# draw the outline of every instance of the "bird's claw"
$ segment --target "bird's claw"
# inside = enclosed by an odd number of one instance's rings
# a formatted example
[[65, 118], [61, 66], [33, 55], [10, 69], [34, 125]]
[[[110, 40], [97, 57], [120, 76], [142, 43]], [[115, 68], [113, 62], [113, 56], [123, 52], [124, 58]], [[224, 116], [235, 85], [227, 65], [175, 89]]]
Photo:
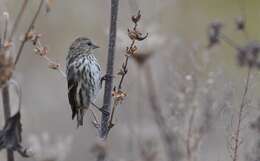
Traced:
[[111, 114], [106, 110], [104, 108], [105, 105], [104, 104], [101, 108], [97, 106], [97, 105], [92, 102], [90, 103], [98, 110], [102, 113], [106, 115], [107, 115]]
[[114, 76], [110, 74], [105, 74], [105, 75], [101, 77], [101, 88], [103, 86], [103, 82], [107, 80], [112, 79]]
[[110, 114], [111, 113], [104, 109], [104, 107], [105, 105], [103, 106], [100, 108], [99, 107], [99, 111], [103, 114], [107, 115], [108, 117]]

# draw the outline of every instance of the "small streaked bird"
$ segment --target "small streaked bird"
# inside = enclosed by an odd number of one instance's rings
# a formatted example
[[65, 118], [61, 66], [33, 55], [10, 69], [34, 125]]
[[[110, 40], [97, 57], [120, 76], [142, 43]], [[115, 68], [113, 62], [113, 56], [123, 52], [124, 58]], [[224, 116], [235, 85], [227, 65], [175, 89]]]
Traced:
[[83, 125], [83, 118], [86, 111], [89, 107], [95, 100], [98, 93], [101, 88], [101, 69], [95, 57], [95, 49], [99, 47], [93, 43], [90, 39], [83, 37], [78, 37], [72, 44], [69, 49], [68, 54], [66, 58], [66, 70], [68, 85], [68, 97], [72, 112], [72, 120], [77, 116], [77, 125], [78, 127]]

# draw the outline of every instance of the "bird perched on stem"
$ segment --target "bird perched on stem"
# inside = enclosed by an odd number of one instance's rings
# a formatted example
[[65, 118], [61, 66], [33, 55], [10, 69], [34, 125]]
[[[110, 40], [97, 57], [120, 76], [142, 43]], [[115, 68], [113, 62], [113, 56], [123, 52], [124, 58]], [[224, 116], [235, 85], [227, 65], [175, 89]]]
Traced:
[[71, 106], [72, 114], [72, 120], [77, 116], [77, 125], [78, 127], [83, 125], [83, 118], [86, 111], [89, 107], [95, 100], [98, 93], [101, 88], [101, 69], [95, 57], [95, 49], [100, 48], [89, 39], [84, 37], [79, 37], [74, 41], [70, 47], [66, 60], [66, 70], [68, 85], [68, 94], [69, 102]]

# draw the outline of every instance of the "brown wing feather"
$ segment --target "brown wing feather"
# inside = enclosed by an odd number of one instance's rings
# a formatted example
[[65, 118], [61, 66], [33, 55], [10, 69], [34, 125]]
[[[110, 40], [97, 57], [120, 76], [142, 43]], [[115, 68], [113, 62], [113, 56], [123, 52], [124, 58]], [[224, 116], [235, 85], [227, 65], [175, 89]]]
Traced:
[[69, 80], [68, 81], [68, 90], [69, 88], [68, 94], [69, 102], [71, 106], [72, 114], [72, 119], [74, 119], [74, 118], [78, 112], [78, 109], [76, 99], [76, 94], [78, 83], [75, 81], [71, 79]]

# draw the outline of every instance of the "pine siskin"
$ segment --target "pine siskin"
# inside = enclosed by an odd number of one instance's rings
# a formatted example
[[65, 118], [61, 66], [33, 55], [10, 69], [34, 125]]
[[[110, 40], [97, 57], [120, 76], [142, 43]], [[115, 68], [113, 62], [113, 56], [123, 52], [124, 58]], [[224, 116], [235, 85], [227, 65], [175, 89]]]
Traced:
[[79, 37], [74, 41], [70, 47], [66, 60], [66, 70], [68, 85], [68, 96], [71, 107], [72, 113], [72, 120], [77, 116], [77, 125], [78, 127], [83, 125], [83, 119], [85, 111], [89, 108], [90, 104], [94, 101], [98, 93], [101, 88], [101, 69], [95, 57], [95, 49], [99, 47], [92, 43], [90, 39], [83, 37]]

